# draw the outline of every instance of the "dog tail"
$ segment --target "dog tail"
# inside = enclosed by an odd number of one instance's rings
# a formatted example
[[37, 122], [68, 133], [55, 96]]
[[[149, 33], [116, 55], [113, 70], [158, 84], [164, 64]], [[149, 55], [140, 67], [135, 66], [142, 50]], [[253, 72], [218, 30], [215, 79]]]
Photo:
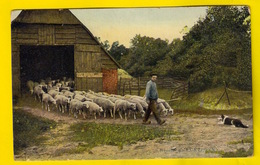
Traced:
[[241, 127], [244, 128], [248, 128], [248, 126], [247, 125], [241, 124]]

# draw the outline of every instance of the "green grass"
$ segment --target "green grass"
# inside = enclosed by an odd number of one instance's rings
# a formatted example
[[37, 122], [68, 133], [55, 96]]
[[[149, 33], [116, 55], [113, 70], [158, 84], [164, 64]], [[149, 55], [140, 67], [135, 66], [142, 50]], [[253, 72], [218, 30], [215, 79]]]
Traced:
[[169, 140], [176, 140], [171, 135], [177, 135], [181, 133], [176, 132], [169, 128], [159, 127], [153, 127], [142, 125], [129, 125], [111, 124], [107, 124], [85, 123], [81, 123], [79, 124], [75, 124], [70, 127], [70, 129], [72, 132], [71, 140], [77, 142], [83, 142], [84, 145], [82, 145], [77, 149], [83, 151], [83, 150], [87, 151], [96, 146], [105, 145], [111, 145], [118, 146], [121, 150], [124, 145], [133, 144], [137, 143], [139, 141], [143, 141], [152, 140], [157, 138], [161, 138]]
[[[220, 87], [218, 88], [211, 89], [198, 93], [192, 93], [188, 95], [188, 97], [178, 100], [171, 101], [170, 104], [174, 109], [181, 110], [195, 110], [195, 111], [199, 109], [202, 110], [216, 110], [214, 111], [223, 110], [239, 110], [252, 109], [252, 97], [251, 93], [242, 92], [236, 92], [227, 90], [231, 105], [228, 104], [228, 100], [225, 94], [223, 98], [222, 98], [218, 105], [216, 105], [216, 104], [220, 98], [224, 91], [224, 87]], [[162, 89], [158, 88], [158, 93], [160, 98], [167, 100], [170, 100], [171, 96], [172, 90], [168, 89]], [[145, 92], [145, 90], [141, 90], [141, 96], [143, 96]]]
[[54, 121], [52, 121], [42, 118], [36, 117], [32, 115], [21, 110], [18, 109], [13, 111], [13, 121], [14, 141], [14, 153], [17, 154], [23, 149], [30, 146], [35, 145], [39, 145], [46, 140], [45, 138], [40, 136], [43, 133], [51, 129], [51, 128], [55, 128], [56, 124]]
[[237, 151], [233, 152], [216, 151], [213, 151], [209, 150], [205, 152], [208, 153], [216, 153], [221, 155], [221, 157], [244, 157], [253, 156], [254, 145], [253, 144], [253, 135], [251, 136], [249, 136], [241, 140], [237, 141], [232, 141], [227, 144], [231, 145], [235, 145], [241, 143], [250, 143], [251, 145], [251, 147], [247, 151], [243, 148], [239, 148]]
[[[166, 100], [170, 100], [171, 96], [171, 92], [173, 92], [169, 89], [158, 88], [157, 91], [158, 89], [158, 94], [160, 98]], [[145, 95], [145, 89], [141, 89], [143, 90], [140, 90], [140, 95], [143, 96]]]
[[227, 144], [234, 144], [245, 143], [249, 143], [253, 144], [253, 135], [251, 136], [249, 136], [241, 140], [236, 141], [232, 141]]
[[241, 148], [239, 149], [235, 152], [223, 152], [222, 151], [221, 156], [226, 158], [235, 157], [244, 157], [253, 156], [253, 147], [254, 149], [253, 144], [249, 149], [247, 152], [244, 148]]
[[240, 157], [246, 157], [253, 156], [253, 147], [254, 149], [253, 144], [249, 149], [247, 152], [244, 148], [239, 148], [237, 151], [233, 152], [216, 151], [207, 150], [206, 153], [214, 153], [222, 155], [220, 156], [224, 158]]
[[38, 100], [35, 100], [34, 96], [29, 94], [30, 93], [27, 93], [25, 94], [21, 97], [19, 97], [15, 98], [14, 102], [14, 106], [19, 107], [25, 107], [36, 108], [41, 109], [42, 107], [41, 101], [40, 103]]

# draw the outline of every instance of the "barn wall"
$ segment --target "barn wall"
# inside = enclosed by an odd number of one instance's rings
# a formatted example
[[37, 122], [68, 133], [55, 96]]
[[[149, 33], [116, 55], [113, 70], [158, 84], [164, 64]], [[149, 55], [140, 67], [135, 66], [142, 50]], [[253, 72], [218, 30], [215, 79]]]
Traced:
[[90, 89], [98, 92], [103, 90], [103, 79], [102, 68], [109, 69], [117, 69], [117, 66], [106, 53], [101, 47], [90, 35], [83, 26], [79, 25], [64, 25], [30, 24], [17, 24], [12, 27], [12, 61], [13, 83], [13, 95], [20, 95], [20, 53], [19, 49], [20, 45], [62, 45], [74, 45], [74, 72], [75, 78], [74, 78], [76, 86], [74, 87], [78, 90], [88, 90]]
[[103, 77], [103, 91], [108, 93], [111, 94], [117, 94], [117, 88], [118, 78], [118, 74], [117, 69], [102, 69]]

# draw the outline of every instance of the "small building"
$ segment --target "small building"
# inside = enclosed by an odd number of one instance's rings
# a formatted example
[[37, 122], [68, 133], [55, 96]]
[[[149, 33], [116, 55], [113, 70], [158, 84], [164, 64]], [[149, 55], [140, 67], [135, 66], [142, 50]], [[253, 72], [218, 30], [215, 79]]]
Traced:
[[27, 80], [38, 81], [49, 77], [52, 79], [57, 79], [63, 77], [72, 78], [75, 82], [75, 89], [87, 91], [90, 90], [97, 92], [117, 93], [117, 85], [118, 79], [117, 70], [120, 66], [101, 45], [87, 27], [76, 18], [69, 9], [59, 10], [52, 9], [50, 10], [24, 10], [19, 14], [17, 18], [13, 20], [11, 25], [12, 49], [12, 73], [13, 95], [20, 95], [25, 88]]

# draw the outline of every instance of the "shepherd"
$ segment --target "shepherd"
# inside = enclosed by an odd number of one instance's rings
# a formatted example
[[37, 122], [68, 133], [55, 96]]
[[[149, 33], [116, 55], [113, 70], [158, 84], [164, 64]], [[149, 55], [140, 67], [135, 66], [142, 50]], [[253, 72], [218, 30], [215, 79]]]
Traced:
[[145, 116], [143, 120], [143, 124], [151, 124], [151, 122], [152, 121], [148, 120], [150, 116], [151, 112], [153, 112], [153, 114], [156, 120], [159, 125], [163, 125], [166, 121], [167, 120], [161, 120], [157, 108], [158, 93], [155, 81], [157, 80], [157, 74], [152, 74], [151, 76], [151, 80], [148, 81], [146, 87], [145, 98], [146, 96], [146, 101], [148, 104], [148, 108], [145, 114]]

